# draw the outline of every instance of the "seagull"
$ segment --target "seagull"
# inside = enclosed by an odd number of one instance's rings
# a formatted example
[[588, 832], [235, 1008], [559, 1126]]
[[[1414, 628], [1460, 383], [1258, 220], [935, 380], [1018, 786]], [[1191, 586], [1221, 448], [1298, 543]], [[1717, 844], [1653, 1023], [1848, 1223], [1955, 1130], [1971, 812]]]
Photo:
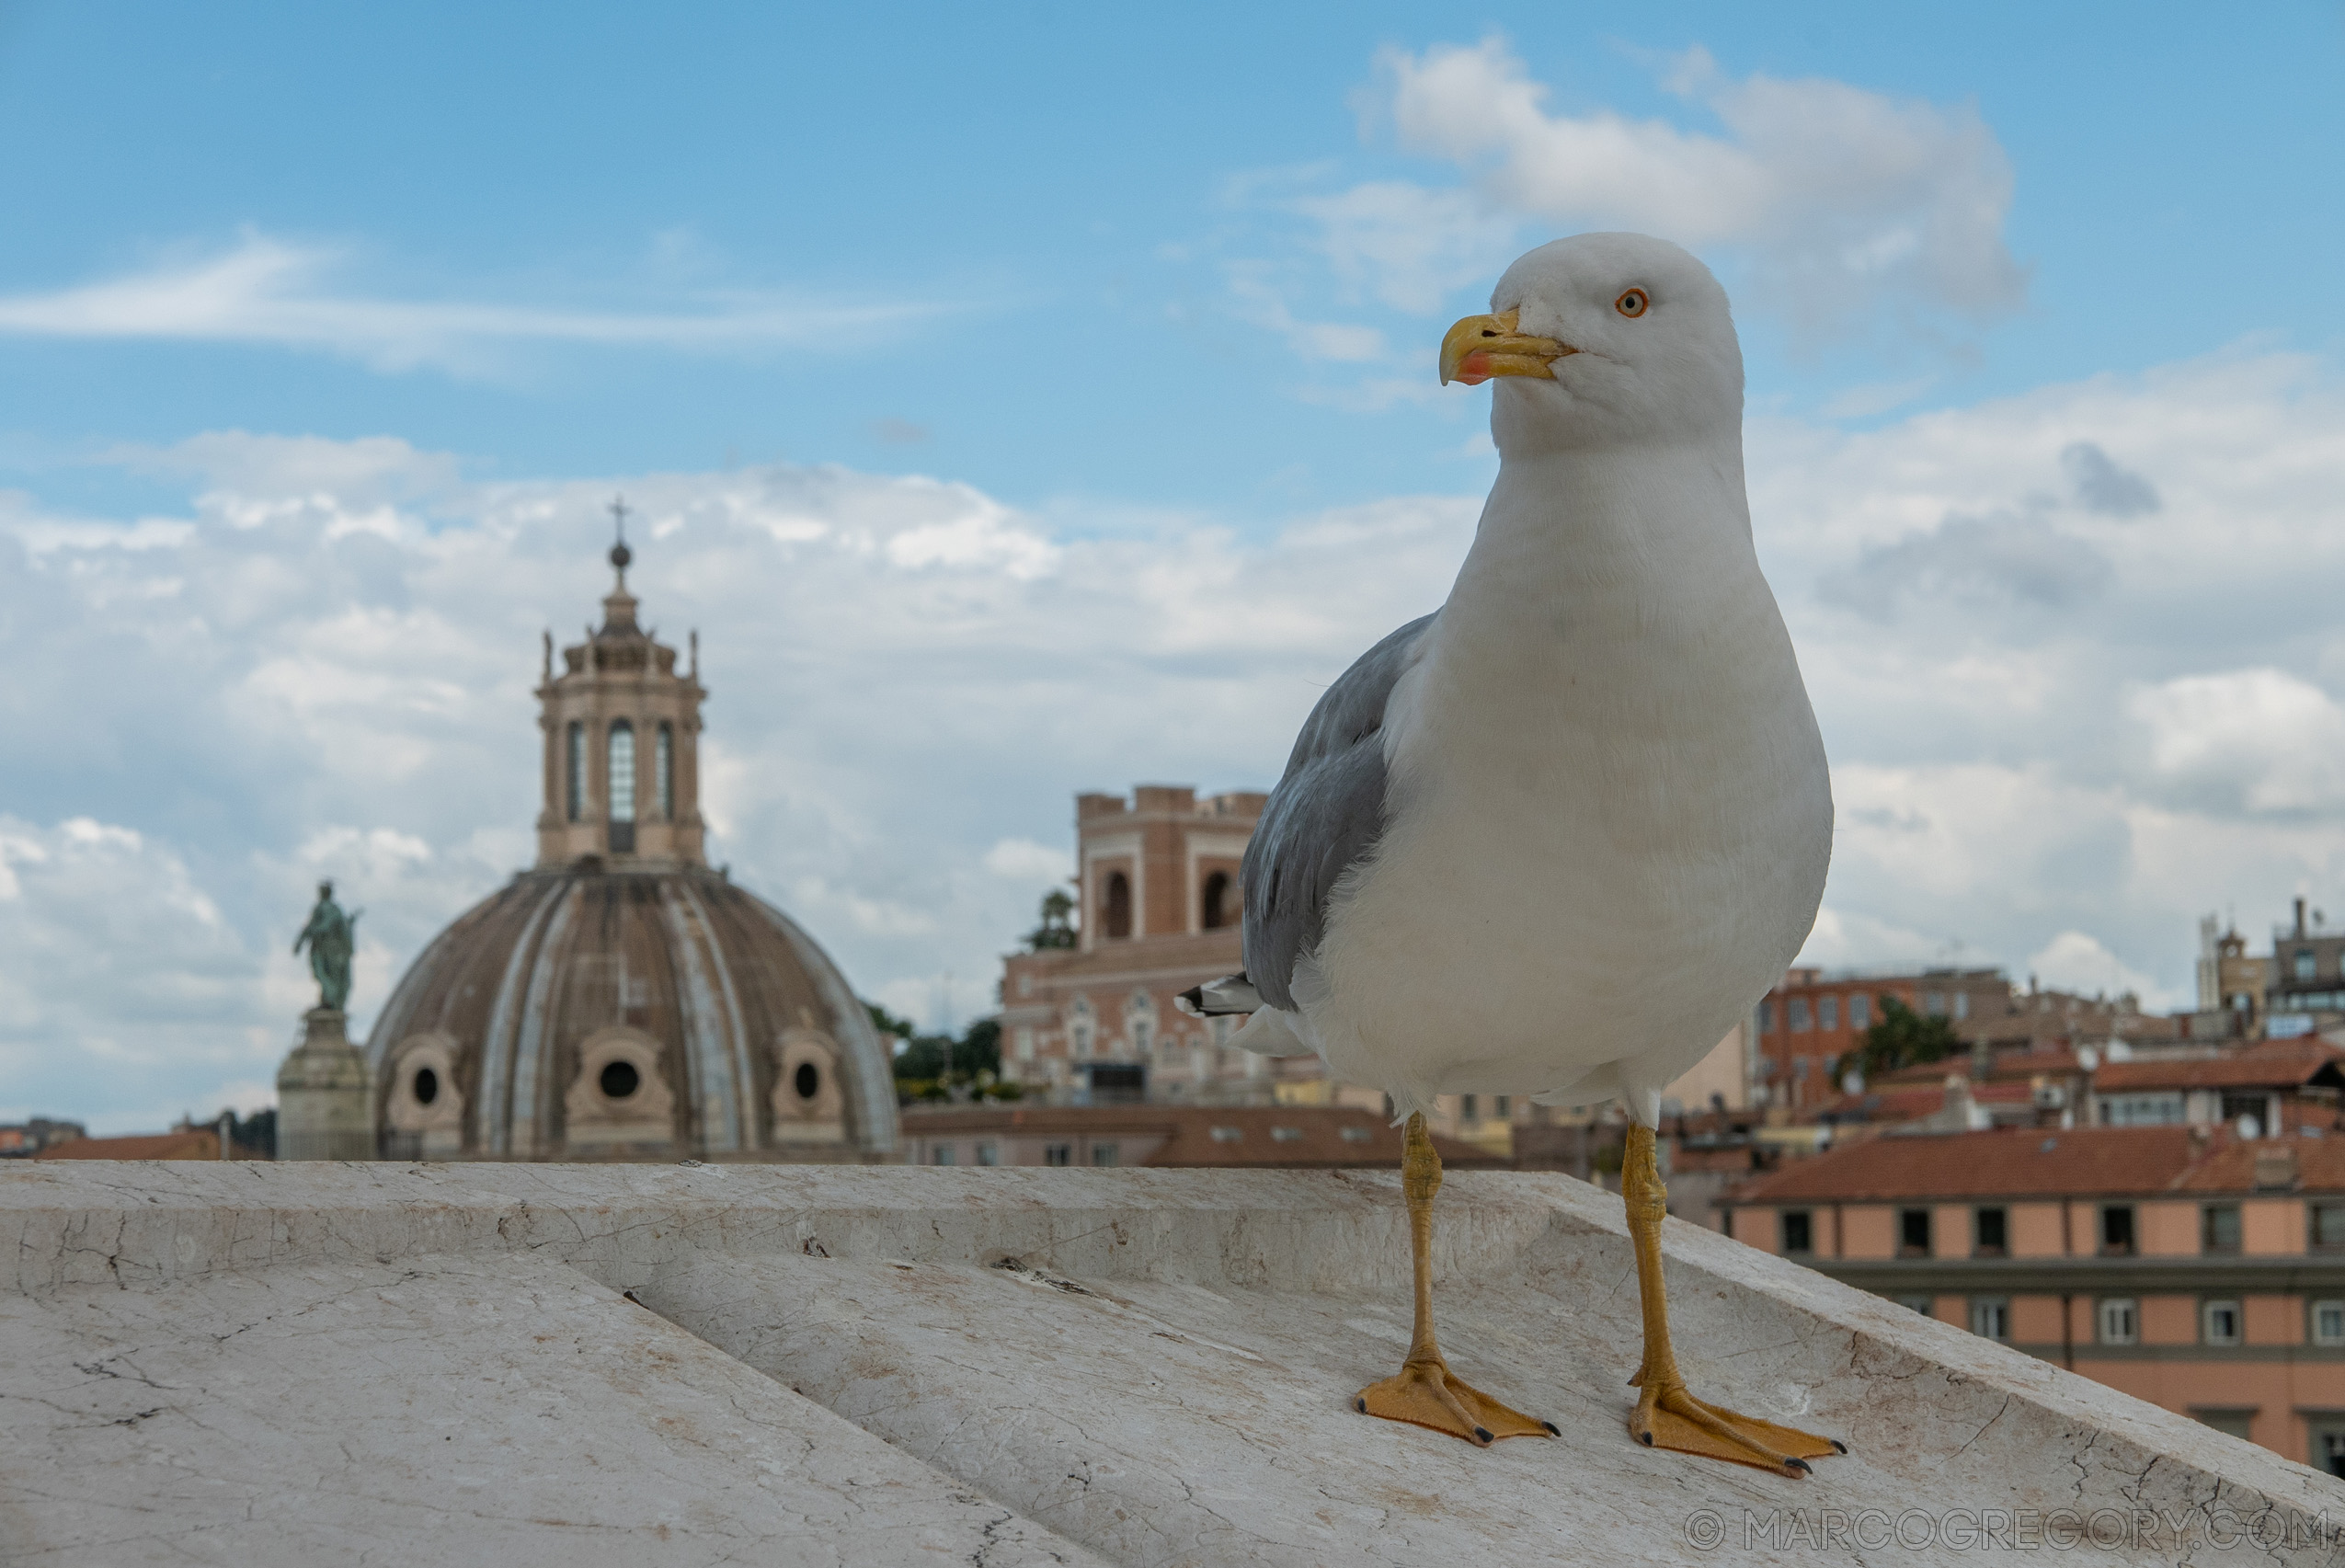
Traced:
[[1659, 1242], [1666, 1201], [1654, 1145], [1663, 1088], [1701, 1059], [1784, 973], [1810, 933], [1826, 876], [1834, 818], [1826, 757], [1790, 638], [1754, 551], [1741, 450], [1743, 366], [1726, 293], [1701, 262], [1674, 244], [1640, 235], [1587, 234], [1539, 246], [1504, 271], [1487, 313], [1458, 321], [1440, 346], [1440, 380], [1493, 386], [1491, 429], [1502, 463], [1466, 558], [1442, 608], [1393, 632], [1358, 658], [1310, 711], [1242, 861], [1244, 971], [1185, 993], [1198, 1013], [1251, 1014], [1233, 1043], [1268, 1055], [1318, 1054], [1336, 1080], [1384, 1088], [1405, 1131], [1402, 1185], [1413, 1234], [1415, 1334], [1401, 1372], [1358, 1393], [1357, 1410], [1489, 1444], [1503, 1436], [1561, 1434], [1458, 1379], [1437, 1349], [1431, 1307], [1431, 1209], [1442, 1170], [1424, 1122], [1439, 1093], [1487, 1093], [1575, 1105], [1621, 1099], [1630, 1117], [1621, 1182], [1642, 1301], [1643, 1354], [1629, 1430], [1637, 1442], [1799, 1475], [1844, 1445], [1696, 1400], [1677, 1366], [1669, 1333]]

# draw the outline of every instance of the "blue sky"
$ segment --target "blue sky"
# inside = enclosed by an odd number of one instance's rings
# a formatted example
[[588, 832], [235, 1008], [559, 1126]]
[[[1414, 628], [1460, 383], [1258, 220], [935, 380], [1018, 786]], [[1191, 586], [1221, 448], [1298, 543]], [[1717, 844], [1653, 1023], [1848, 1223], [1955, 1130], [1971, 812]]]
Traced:
[[601, 501], [623, 486], [646, 508], [641, 584], [655, 621], [705, 629], [722, 853], [815, 927], [863, 988], [914, 1013], [967, 1014], [1065, 852], [1070, 794], [1154, 778], [1264, 786], [1316, 688], [1394, 621], [1436, 604], [1493, 470], [1482, 394], [1431, 386], [1434, 345], [1521, 248], [1579, 227], [1641, 226], [1684, 240], [1729, 283], [1749, 366], [1754, 518], [1833, 747], [1845, 833], [1813, 956], [1836, 964], [1954, 956], [2187, 1001], [2195, 913], [2236, 905], [2250, 927], [2300, 889], [2345, 906], [2345, 658], [2325, 589], [2343, 497], [2337, 261], [2345, 230], [2345, 14], [2337, 6], [1541, 6], [357, 8], [0, 6], [0, 656], [19, 677], [0, 705], [46, 740], [0, 754], [0, 1104], [126, 1127], [260, 1095], [301, 997], [288, 941], [312, 876], [335, 869], [372, 910], [360, 1019], [421, 940], [527, 857], [535, 629], [579, 623], [600, 591]]
[[[1931, 381], [1908, 408], [2200, 354], [2254, 333], [2328, 351], [2345, 325], [2332, 280], [2345, 228], [2345, 87], [2337, 6], [1956, 6], [1894, 21], [1868, 6], [1643, 8], [1628, 34], [1615, 6], [771, 7], [505, 9], [421, 5], [394, 8], [11, 6], [0, 35], [0, 210], [13, 214], [0, 288], [30, 294], [229, 256], [256, 237], [314, 258], [299, 287], [328, 297], [657, 315], [722, 314], [728, 300], [901, 314], [856, 329], [698, 352], [483, 341], [458, 365], [382, 371], [350, 349], [16, 339], [0, 409], [17, 462], [40, 468], [127, 440], [161, 443], [220, 427], [357, 437], [389, 430], [504, 475], [827, 459], [883, 472], [949, 472], [1022, 504], [1213, 506], [1242, 521], [1457, 482], [1413, 406], [1367, 416], [1297, 400], [1343, 377], [1293, 362], [1229, 304], [1226, 269], [1251, 260], [1282, 267], [1299, 303], [1378, 326], [1424, 361], [1442, 323], [1390, 311], [1296, 263], [1300, 223], [1276, 203], [1379, 178], [1456, 185], [1456, 170], [1361, 122], [1379, 52], [1504, 38], [1561, 113], [1603, 109], [1710, 131], [1715, 120], [1664, 86], [1669, 57], [1701, 47], [1729, 77], [1833, 78], [1892, 97], [1975, 109], [2019, 173], [2005, 233], [2030, 283], [2019, 308], [1944, 324], [1937, 342], [1883, 329], [1795, 352], [1778, 324], [1746, 310], [1754, 403], [1814, 410], [1853, 383]], [[1462, 398], [1441, 408], [1462, 438], [1477, 418]]]

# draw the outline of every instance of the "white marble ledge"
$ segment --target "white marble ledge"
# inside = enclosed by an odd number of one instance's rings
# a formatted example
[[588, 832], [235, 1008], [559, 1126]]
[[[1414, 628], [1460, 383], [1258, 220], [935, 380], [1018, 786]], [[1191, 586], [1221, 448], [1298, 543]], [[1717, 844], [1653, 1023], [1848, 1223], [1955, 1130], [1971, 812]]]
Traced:
[[483, 1563], [503, 1568], [714, 1564], [1096, 1564], [1097, 1558], [847, 1423], [559, 1263], [512, 1253], [466, 1257], [419, 1255], [396, 1264], [299, 1263], [145, 1293], [98, 1287], [0, 1300], [0, 1562], [90, 1568], [156, 1564], [281, 1565]]
[[[1855, 1451], [1803, 1482], [1636, 1448], [1623, 1431], [1636, 1353], [1634, 1283], [1619, 1198], [1565, 1177], [1462, 1172], [1441, 1193], [1436, 1254], [1444, 1342], [1463, 1375], [1565, 1427], [1562, 1440], [1511, 1440], [1490, 1451], [1356, 1415], [1348, 1395], [1397, 1363], [1406, 1333], [1406, 1227], [1394, 1173], [768, 1167], [58, 1165], [0, 1169], [0, 1227], [25, 1303], [173, 1301], [292, 1270], [391, 1266], [431, 1253], [571, 1269], [635, 1296], [697, 1337], [995, 1505], [1024, 1527], [1123, 1563], [1424, 1562], [1463, 1549], [1483, 1561], [1965, 1561], [2019, 1550], [2062, 1515], [2128, 1532], [2090, 1562], [2344, 1562], [2345, 1485], [2300, 1465], [1699, 1229], [1671, 1221], [1664, 1239], [1683, 1359], [1699, 1393], [1847, 1438]], [[1918, 1508], [1949, 1529], [1969, 1516], [2011, 1544], [1893, 1546], [1852, 1534]], [[2208, 1538], [2255, 1521], [2271, 1551]], [[0, 1360], [14, 1352], [15, 1316], [0, 1320]], [[1754, 1544], [1747, 1521], [1779, 1518]]]

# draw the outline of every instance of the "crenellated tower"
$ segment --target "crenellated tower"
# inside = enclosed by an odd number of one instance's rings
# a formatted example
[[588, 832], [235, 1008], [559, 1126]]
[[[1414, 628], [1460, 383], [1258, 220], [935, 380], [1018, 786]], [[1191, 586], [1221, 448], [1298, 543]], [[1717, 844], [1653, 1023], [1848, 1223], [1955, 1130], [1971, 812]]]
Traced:
[[560, 867], [593, 855], [614, 866], [704, 865], [704, 827], [698, 805], [697, 746], [705, 692], [697, 676], [697, 632], [690, 637], [691, 663], [678, 674], [678, 652], [637, 623], [637, 599], [627, 590], [625, 573], [633, 555], [623, 536], [626, 506], [612, 502], [620, 534], [610, 554], [616, 585], [603, 601], [603, 622], [580, 644], [562, 648], [563, 669], [555, 672], [551, 632], [544, 635], [540, 721], [543, 736], [543, 807], [538, 820], [540, 869]]

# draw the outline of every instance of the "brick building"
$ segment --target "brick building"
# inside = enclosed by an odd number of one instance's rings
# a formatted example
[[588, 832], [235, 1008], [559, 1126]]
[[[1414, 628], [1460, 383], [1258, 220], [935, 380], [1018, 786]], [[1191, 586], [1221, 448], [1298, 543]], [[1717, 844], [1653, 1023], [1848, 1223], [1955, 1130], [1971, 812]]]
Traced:
[[2030, 985], [2021, 991], [1997, 968], [1866, 971], [1794, 967], [1756, 1009], [1760, 1049], [1756, 1070], [1767, 1102], [1801, 1112], [1815, 1112], [1841, 1094], [1835, 1059], [1861, 1048], [1867, 1030], [1879, 1020], [1881, 998], [1890, 997], [1924, 1017], [1945, 1018], [1961, 1041], [1993, 1053], [2040, 1052], [2113, 1040], [2157, 1044], [2181, 1036], [2175, 1020], [2142, 1013], [2135, 997], [2088, 997]]
[[1175, 1005], [1178, 992], [1241, 969], [1240, 871], [1244, 850], [1267, 797], [1258, 792], [1232, 792], [1199, 798], [1192, 786], [1141, 785], [1130, 796], [1086, 793], [1076, 797], [1078, 932], [1076, 946], [1007, 956], [1001, 990], [1003, 1071], [1027, 1084], [1085, 1093], [1094, 1083], [1144, 1082], [1150, 1097], [1269, 1099], [1279, 1063], [1226, 1047], [1234, 1021], [1199, 1019]]
[[2332, 1126], [2245, 1141], [2225, 1130], [2173, 1127], [2016, 1129], [1878, 1138], [1791, 1164], [1738, 1186], [1721, 1203], [1729, 1234], [2331, 1472], [2345, 1473], [2345, 1139]]

